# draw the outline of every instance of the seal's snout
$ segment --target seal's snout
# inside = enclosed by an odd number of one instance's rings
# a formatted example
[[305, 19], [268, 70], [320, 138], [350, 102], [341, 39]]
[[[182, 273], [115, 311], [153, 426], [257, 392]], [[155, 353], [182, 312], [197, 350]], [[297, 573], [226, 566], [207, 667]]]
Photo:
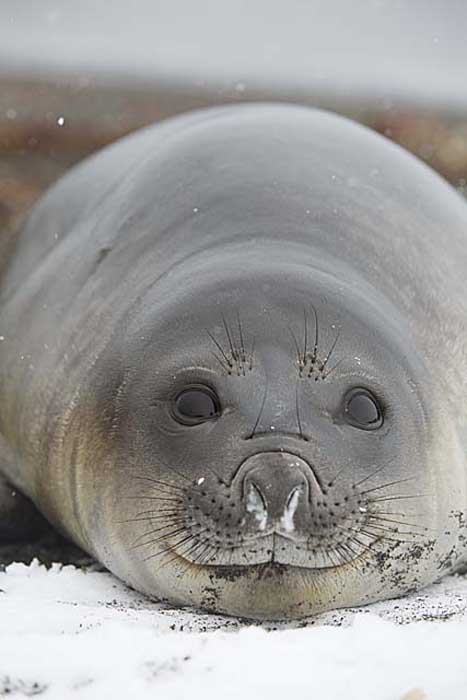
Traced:
[[281, 452], [267, 452], [258, 454], [248, 459], [242, 466], [242, 492], [245, 509], [252, 526], [262, 531], [270, 528], [286, 532], [292, 532], [309, 517], [310, 492], [319, 488], [311, 467], [302, 459], [293, 454]]

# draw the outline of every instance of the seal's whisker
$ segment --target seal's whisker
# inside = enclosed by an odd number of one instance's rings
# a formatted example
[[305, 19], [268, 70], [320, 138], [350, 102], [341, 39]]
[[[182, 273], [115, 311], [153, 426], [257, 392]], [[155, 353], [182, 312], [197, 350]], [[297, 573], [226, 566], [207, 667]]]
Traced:
[[156, 552], [144, 558], [143, 561], [147, 561], [151, 559], [154, 559], [165, 554], [169, 552], [177, 554], [177, 550], [176, 548], [180, 546], [186, 542], [193, 540], [196, 536], [191, 533], [190, 534], [167, 547]]
[[324, 373], [324, 378], [325, 378], [329, 377], [331, 373], [335, 371], [339, 365], [343, 362], [345, 358], [341, 358], [336, 364], [329, 368], [325, 374]]
[[189, 553], [193, 555], [191, 563], [190, 564], [196, 565], [202, 559], [205, 554], [211, 547], [210, 543], [206, 540], [200, 539], [193, 547], [192, 551]]
[[365, 550], [373, 552], [373, 548], [372, 550], [373, 545], [377, 543], [379, 539], [386, 539], [384, 535], [379, 536], [375, 539], [368, 543], [364, 542], [355, 535], [353, 535], [352, 540], [352, 541], [356, 543]]
[[[344, 526], [336, 524], [336, 527], [346, 533], [351, 532], [358, 533], [363, 532], [363, 528], [361, 527], [357, 527], [359, 528]], [[387, 528], [388, 530], [389, 532], [389, 528]]]
[[305, 441], [309, 440], [304, 436], [302, 426], [300, 415], [299, 391], [299, 379], [296, 383], [295, 398], [295, 403], [297, 422], [297, 426], [298, 424], [300, 438]]
[[206, 564], [210, 562], [216, 555], [220, 548], [215, 546], [208, 542], [205, 543], [205, 548], [200, 551], [195, 557], [194, 564]]
[[335, 485], [335, 483], [341, 474], [348, 470], [348, 465], [346, 465], [341, 469], [339, 470], [335, 476], [331, 478], [331, 479], [328, 483], [328, 488], [330, 488]]
[[[381, 531], [394, 534], [395, 535], [407, 535], [415, 537], [423, 537], [425, 534], [409, 531], [403, 531], [398, 528], [387, 528], [372, 523], [368, 523], [366, 529], [361, 528], [361, 532], [367, 533], [368, 535], [372, 534], [373, 538], [377, 533], [371, 533], [370, 527], [373, 530]], [[404, 540], [405, 542], [409, 542], [409, 540]]]
[[237, 309], [237, 320], [239, 337], [240, 341], [241, 354], [241, 358], [242, 373], [245, 377], [245, 369], [246, 353], [242, 326], [239, 312]]
[[[186, 524], [182, 519], [172, 521], [163, 526], [147, 531], [136, 538], [131, 544], [132, 549], [140, 546], [144, 546], [147, 544], [152, 544], [158, 541], [161, 541], [171, 536], [187, 530]], [[174, 528], [175, 526], [179, 526], [177, 530], [171, 530], [163, 536], [159, 538], [152, 539], [148, 542], [141, 542], [142, 539], [155, 535], [169, 528]]]
[[[165, 513], [160, 514], [158, 513], [153, 515], [145, 515], [137, 516], [133, 518], [129, 518], [124, 520], [112, 520], [116, 524], [126, 524], [134, 522], [148, 522], [158, 520], [171, 520], [173, 521], [169, 514]], [[174, 515], [179, 515], [182, 511], [178, 510], [170, 512]]]
[[343, 547], [342, 545], [337, 545], [336, 550], [339, 554], [342, 560], [343, 560], [343, 564], [347, 565], [351, 564], [353, 558], [349, 558], [349, 555]]
[[358, 482], [354, 483], [352, 488], [355, 489], [368, 480], [369, 480], [388, 466], [386, 464], [379, 467], [373, 472], [368, 475]]
[[324, 359], [321, 365], [321, 372], [325, 369], [328, 362], [334, 351], [340, 336], [340, 329], [338, 329], [337, 334], [328, 353]]
[[310, 304], [314, 314], [315, 324], [315, 338], [312, 359], [313, 363], [316, 362], [318, 354], [319, 336], [319, 331], [318, 316], [317, 311], [314, 305]]
[[223, 324], [230, 348], [232, 356], [238, 365], [238, 350], [232, 334], [225, 317], [224, 314], [221, 314]]
[[429, 497], [430, 494], [415, 494], [411, 495], [404, 495], [390, 496], [384, 497], [372, 498], [370, 502], [381, 502], [395, 500], [413, 499], [425, 497]]
[[[197, 549], [200, 543], [195, 541], [192, 545], [189, 541], [186, 547], [179, 553], [174, 550], [169, 550], [176, 555], [166, 561], [162, 562], [159, 568], [160, 569], [164, 568], [171, 563], [187, 556]], [[189, 560], [185, 560], [184, 565], [184, 571], [182, 575], [183, 577], [193, 565]]]
[[173, 490], [180, 491], [186, 494], [187, 487], [183, 486], [179, 486], [171, 483], [158, 480], [151, 477], [142, 476], [134, 475], [133, 478], [140, 480], [147, 481]]
[[359, 550], [356, 551], [351, 544], [354, 541], [353, 538], [349, 538], [346, 542], [341, 544], [341, 546], [345, 546], [350, 552], [352, 556], [352, 560], [354, 560], [361, 556], [362, 552], [358, 551]]
[[399, 520], [395, 520], [392, 518], [388, 518], [384, 517], [382, 518], [376, 513], [368, 513], [368, 520], [378, 520], [384, 523], [393, 523], [396, 525], [402, 525], [405, 527], [409, 526], [410, 527], [416, 527], [420, 528], [424, 530], [425, 529], [423, 525], [417, 525], [417, 523], [409, 523], [406, 521]]
[[343, 549], [345, 555], [344, 560], [345, 565], [349, 566], [357, 572], [358, 572], [361, 567], [361, 562], [352, 552], [346, 545], [344, 542], [342, 545], [339, 545], [339, 549]]
[[[353, 537], [344, 544], [351, 553], [352, 553], [353, 557], [352, 561], [353, 561], [355, 566], [357, 565], [357, 561], [361, 557], [365, 550], [373, 553], [373, 550], [366, 547], [363, 548], [364, 551], [359, 551], [362, 545]], [[370, 566], [374, 566], [374, 562], [367, 562]], [[353, 545], [357, 545], [358, 549], [355, 549]]]
[[[169, 552], [175, 555], [170, 561], [163, 561], [160, 568], [163, 568], [167, 565], [172, 561], [182, 558], [187, 555], [194, 551], [200, 546], [200, 542], [194, 534], [191, 538], [187, 538], [186, 542], [181, 542], [180, 549], [176, 549], [173, 547], [168, 548], [167, 553]], [[185, 559], [184, 564], [184, 568], [185, 572], [192, 566], [191, 562]]]
[[125, 499], [132, 500], [153, 500], [165, 502], [172, 502], [180, 504], [183, 504], [183, 502], [180, 498], [164, 497], [153, 496], [145, 495], [140, 495], [136, 496], [124, 496]]
[[[385, 542], [391, 542], [397, 544], [406, 543], [410, 543], [411, 541], [402, 539], [404, 538], [398, 537], [396, 538], [378, 533], [373, 535], [374, 538], [372, 543], [367, 546], [371, 547], [378, 544]], [[392, 534], [399, 534], [398, 532]]]
[[361, 529], [362, 533], [364, 528], [369, 529], [376, 530], [394, 534], [409, 535], [417, 537], [424, 537], [426, 533], [420, 532], [414, 532], [405, 530], [403, 531], [398, 527], [391, 527], [387, 525], [383, 525], [372, 522], [366, 522]]
[[[369, 534], [361, 527], [357, 529], [356, 528], [352, 528], [336, 525], [336, 527], [346, 533], [350, 532], [357, 533], [352, 536], [353, 540], [359, 541], [356, 535], [363, 534], [370, 538], [371, 540], [375, 541], [381, 536], [377, 534]], [[389, 531], [389, 529], [386, 530]]]
[[384, 483], [384, 484], [381, 485], [370, 489], [363, 490], [360, 492], [362, 495], [370, 493], [394, 485], [414, 480], [416, 477], [414, 476], [410, 476], [412, 477], [409, 477]]
[[337, 545], [336, 550], [341, 560], [340, 566], [347, 565], [345, 566], [350, 566], [356, 570], [356, 565], [354, 562], [354, 558], [350, 552], [342, 545]]
[[153, 519], [158, 518], [166, 518], [173, 514], [179, 514], [183, 510], [180, 508], [170, 507], [165, 508], [160, 508], [142, 511], [136, 514], [135, 517], [145, 516], [149, 517]]
[[287, 325], [288, 329], [294, 342], [295, 347], [297, 356], [297, 364], [299, 365], [300, 371], [302, 370], [304, 365], [304, 361], [301, 355], [301, 353], [297, 339], [290, 325]]
[[[146, 561], [170, 553], [176, 555], [170, 560], [162, 563], [161, 568], [163, 568], [170, 563], [190, 553], [191, 550], [198, 545], [199, 541], [197, 535], [190, 534], [188, 537], [184, 538], [160, 551], [146, 557], [143, 561]], [[186, 543], [187, 548], [177, 549]], [[194, 540], [196, 540], [193, 544], [189, 544]]]
[[[373, 541], [375, 541], [382, 538], [383, 536], [380, 532], [391, 534], [398, 534], [397, 528], [392, 528], [372, 526], [371, 524], [367, 524], [367, 526], [360, 528], [358, 532], [360, 532], [368, 537]], [[377, 527], [377, 532], [372, 531], [372, 527]], [[385, 537], [387, 538], [387, 534]]]
[[[183, 579], [189, 571], [193, 569], [193, 565], [194, 566], [198, 564], [198, 557], [200, 553], [196, 554], [196, 550], [203, 546], [203, 541], [196, 542], [183, 553], [183, 558], [194, 554], [194, 557], [192, 561], [186, 559], [185, 565], [183, 566], [183, 570], [178, 576], [179, 582]], [[205, 544], [204, 549], [200, 550], [202, 555], [210, 546]]]
[[224, 361], [213, 351], [211, 351], [211, 355], [215, 358], [220, 365], [222, 369], [228, 373], [229, 373], [229, 367], [226, 367]]
[[[162, 556], [172, 554], [173, 556], [169, 559], [161, 562], [158, 567], [159, 571], [169, 565], [173, 562], [181, 559], [182, 555], [175, 552], [173, 548], [169, 547], [164, 550], [148, 556], [142, 559], [143, 562], [156, 558], [160, 555]], [[190, 563], [186, 562], [186, 565]]]
[[262, 415], [266, 401], [268, 388], [268, 380], [266, 377], [266, 385], [260, 409], [255, 423], [252, 432], [248, 437], [247, 439], [251, 439], [254, 437]]
[[252, 340], [252, 344], [250, 352], [249, 368], [250, 372], [253, 368], [254, 354], [255, 348], [255, 344], [256, 340], [254, 337]]
[[304, 318], [304, 339], [303, 360], [303, 364], [306, 364], [306, 361], [308, 349], [308, 331], [307, 314], [306, 307], [303, 308]]
[[226, 364], [226, 367], [227, 371], [231, 371], [233, 367], [233, 363], [224, 350], [222, 346], [217, 340], [214, 336], [209, 330], [205, 328], [205, 331], [221, 353], [222, 357], [223, 357]]
[[383, 522], [388, 522], [400, 525], [407, 527], [408, 526], [422, 529], [424, 532], [430, 529], [425, 526], [410, 522], [405, 521], [401, 521], [385, 517], [380, 517], [378, 513], [369, 513], [369, 519], [373, 520], [377, 520]]
[[407, 517], [408, 515], [413, 516], [419, 516], [421, 517], [427, 514], [424, 513], [418, 512], [412, 512], [412, 510], [409, 514], [405, 513], [398, 512], [392, 511], [383, 511], [379, 510], [374, 512], [380, 515], [394, 515], [400, 517]]
[[337, 566], [339, 566], [339, 559], [337, 559], [337, 564], [336, 562], [335, 558], [334, 560], [335, 549], [328, 549], [326, 553], [332, 565], [336, 567]]
[[[187, 532], [186, 525], [182, 525], [175, 530], [170, 531], [162, 536], [154, 538], [146, 542], [140, 542], [142, 537], [147, 537], [152, 534], [156, 534], [160, 530], [166, 529], [164, 527], [145, 534], [137, 538], [131, 546], [130, 551], [134, 549], [138, 548], [142, 546], [148, 546], [156, 543], [162, 541], [166, 540], [183, 532]], [[173, 523], [170, 523], [170, 527], [173, 527]]]
[[338, 562], [338, 566], [342, 566], [344, 564], [348, 564], [348, 560], [342, 553], [341, 548], [337, 544], [334, 551]]

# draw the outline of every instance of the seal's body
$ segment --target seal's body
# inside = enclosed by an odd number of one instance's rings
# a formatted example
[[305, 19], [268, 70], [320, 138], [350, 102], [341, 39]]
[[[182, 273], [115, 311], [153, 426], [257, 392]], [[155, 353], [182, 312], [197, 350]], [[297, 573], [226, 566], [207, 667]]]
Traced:
[[19, 236], [0, 282], [0, 425], [3, 474], [54, 523], [130, 585], [158, 598], [232, 614], [262, 618], [300, 617], [325, 609], [359, 604], [401, 594], [431, 582], [457, 565], [465, 555], [467, 375], [467, 206], [457, 194], [426, 166], [373, 132], [329, 113], [291, 106], [255, 105], [208, 110], [180, 117], [134, 134], [73, 169], [43, 198]]

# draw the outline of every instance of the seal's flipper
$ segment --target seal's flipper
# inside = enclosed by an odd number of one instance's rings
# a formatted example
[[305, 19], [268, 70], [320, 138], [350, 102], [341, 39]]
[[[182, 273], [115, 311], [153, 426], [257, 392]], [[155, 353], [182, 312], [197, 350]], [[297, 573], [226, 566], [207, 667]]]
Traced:
[[0, 474], [0, 544], [14, 542], [22, 542], [26, 540], [33, 541], [43, 533], [47, 526], [46, 521], [30, 500], [9, 484], [4, 477]]

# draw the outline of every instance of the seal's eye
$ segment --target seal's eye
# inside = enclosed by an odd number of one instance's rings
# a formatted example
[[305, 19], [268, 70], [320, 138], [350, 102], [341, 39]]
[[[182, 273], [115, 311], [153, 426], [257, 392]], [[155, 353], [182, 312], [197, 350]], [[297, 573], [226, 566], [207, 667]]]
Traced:
[[383, 421], [383, 417], [381, 408], [376, 397], [367, 390], [362, 388], [356, 388], [347, 393], [344, 402], [344, 415], [347, 421], [352, 425], [361, 429], [371, 430], [381, 427]]
[[220, 403], [216, 395], [213, 390], [206, 386], [192, 386], [180, 392], [175, 398], [173, 406], [173, 414], [175, 419], [179, 422], [185, 425], [194, 425], [199, 424], [216, 417], [220, 414]]

